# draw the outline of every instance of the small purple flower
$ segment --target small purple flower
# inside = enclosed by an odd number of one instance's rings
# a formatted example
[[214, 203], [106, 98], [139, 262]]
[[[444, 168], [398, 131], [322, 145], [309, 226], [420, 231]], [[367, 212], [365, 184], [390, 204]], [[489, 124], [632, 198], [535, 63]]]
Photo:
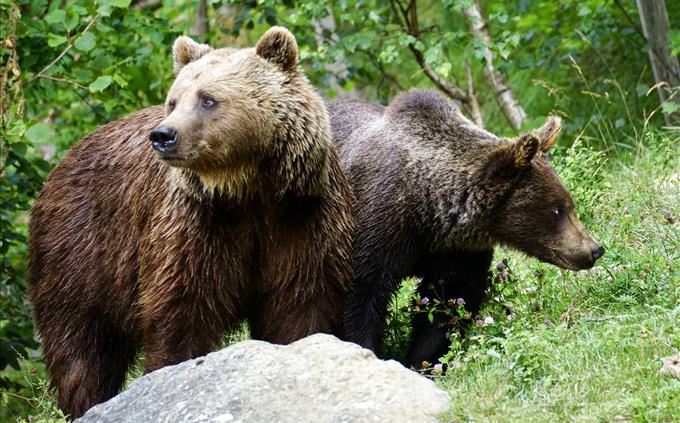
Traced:
[[419, 305], [425, 305], [429, 302], [429, 298], [425, 296], [426, 297], [423, 297], [415, 303], [417, 303]]
[[544, 322], [545, 325], [548, 326], [552, 326], [553, 324], [553, 322], [549, 319], [545, 319]]
[[506, 281], [507, 280], [509, 275], [508, 276], [508, 272], [504, 271], [500, 274], [500, 279], [504, 281]]
[[456, 300], [456, 304], [460, 306], [465, 304], [465, 300], [462, 298], [457, 298]]
[[506, 268], [506, 264], [502, 262], [499, 262], [496, 267], [496, 268], [499, 272], [503, 272]]
[[438, 363], [433, 366], [433, 373], [442, 373], [443, 371], [443, 365], [442, 363]]
[[494, 319], [490, 316], [486, 316], [483, 321], [483, 323], [486, 327], [486, 325], [490, 325], [494, 323]]
[[480, 319], [478, 319], [474, 322], [479, 326], [483, 326], [483, 321]]

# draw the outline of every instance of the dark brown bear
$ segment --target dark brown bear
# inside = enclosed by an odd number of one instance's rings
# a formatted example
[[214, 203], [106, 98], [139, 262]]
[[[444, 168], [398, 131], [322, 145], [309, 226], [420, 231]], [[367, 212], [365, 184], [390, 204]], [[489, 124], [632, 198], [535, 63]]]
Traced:
[[[516, 139], [502, 139], [470, 123], [453, 104], [434, 92], [415, 90], [398, 97], [387, 107], [357, 102], [333, 102], [328, 105], [334, 140], [354, 194], [357, 225], [353, 248], [355, 285], [348, 298], [347, 330], [349, 339], [371, 349], [380, 349], [388, 303], [404, 277], [420, 277], [419, 295], [445, 300], [463, 298], [472, 314], [478, 311], [489, 282], [488, 275], [495, 245], [504, 244], [561, 267], [574, 270], [590, 268], [605, 251], [591, 237], [576, 216], [572, 199], [543, 154], [555, 143], [560, 131], [560, 119], [551, 116], [543, 127]], [[439, 313], [431, 324], [425, 314], [415, 316], [410, 363], [418, 369], [423, 361], [433, 363], [448, 350], [447, 334], [449, 317]]]
[[325, 105], [297, 67], [297, 47], [294, 37], [284, 28], [274, 27], [260, 39], [255, 49], [213, 49], [180, 36], [173, 48], [177, 77], [168, 95], [165, 107], [152, 107], [102, 127], [77, 144], [51, 174], [33, 208], [30, 226], [30, 296], [52, 383], [59, 391], [59, 407], [74, 417], [117, 393], [138, 350], [145, 351], [145, 372], [207, 353], [221, 342], [223, 334], [247, 319], [253, 338], [285, 344], [316, 332], [342, 333], [345, 295], [351, 279], [351, 238], [353, 223], [349, 188], [333, 146]]

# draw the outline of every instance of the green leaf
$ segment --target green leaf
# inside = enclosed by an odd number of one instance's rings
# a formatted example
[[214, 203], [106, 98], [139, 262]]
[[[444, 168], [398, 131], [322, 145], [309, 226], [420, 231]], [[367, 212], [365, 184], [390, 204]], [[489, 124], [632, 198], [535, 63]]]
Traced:
[[119, 8], [127, 8], [130, 6], [131, 2], [131, 0], [110, 0], [109, 2], [111, 6]]
[[50, 24], [55, 24], [64, 22], [66, 18], [66, 13], [64, 10], [60, 9], [56, 9], [51, 12], [47, 14], [44, 18], [45, 21]]
[[64, 25], [67, 30], [69, 32], [76, 28], [79, 22], [78, 16], [74, 14], [70, 14], [66, 20], [64, 21]]
[[111, 14], [111, 5], [107, 4], [101, 4], [97, 9], [97, 14], [98, 14], [104, 17], [109, 17]]
[[95, 92], [100, 92], [104, 90], [110, 85], [112, 81], [112, 77], [108, 75], [98, 77], [94, 82], [92, 82], [89, 86], [90, 91]]
[[680, 110], [680, 104], [676, 103], [672, 101], [666, 101], [662, 103], [662, 112], [665, 114], [670, 114], [674, 113], [679, 110]]
[[50, 33], [49, 35], [48, 33], [48, 46], [51, 47], [56, 47], [67, 42], [67, 38], [63, 36]]
[[50, 127], [43, 123], [37, 123], [33, 125], [26, 131], [25, 136], [31, 143], [38, 144], [43, 143], [47, 140], [53, 139], [55, 135], [53, 130]]
[[95, 47], [96, 43], [96, 39], [95, 35], [90, 32], [87, 32], [78, 38], [74, 43], [75, 48], [84, 52], [90, 51], [91, 49]]
[[673, 28], [668, 30], [668, 34], [671, 51], [671, 56], [676, 56], [680, 55], [680, 29]]
[[120, 74], [114, 74], [113, 79], [116, 83], [116, 84], [122, 88], [123, 88], [127, 87], [128, 83]]

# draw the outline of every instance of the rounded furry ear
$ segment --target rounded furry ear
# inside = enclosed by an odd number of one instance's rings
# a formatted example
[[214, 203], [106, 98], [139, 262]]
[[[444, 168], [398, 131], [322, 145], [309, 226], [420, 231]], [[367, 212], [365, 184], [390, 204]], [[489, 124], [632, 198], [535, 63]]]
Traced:
[[213, 48], [206, 44], [200, 44], [186, 36], [179, 36], [175, 41], [173, 45], [173, 60], [174, 62], [173, 69], [176, 74], [186, 65], [198, 59], [213, 50]]
[[527, 167], [530, 165], [531, 161], [538, 151], [540, 143], [538, 138], [532, 134], [527, 134], [520, 137], [513, 145], [512, 151], [515, 167], [522, 169]]
[[255, 48], [257, 54], [267, 60], [280, 66], [283, 71], [290, 71], [296, 68], [297, 62], [298, 48], [296, 40], [293, 34], [285, 28], [278, 26], [274, 26], [264, 33], [258, 42]]
[[561, 118], [554, 116], [549, 116], [541, 127], [531, 132], [538, 138], [540, 142], [542, 152], [546, 152], [555, 145], [558, 138], [561, 132]]

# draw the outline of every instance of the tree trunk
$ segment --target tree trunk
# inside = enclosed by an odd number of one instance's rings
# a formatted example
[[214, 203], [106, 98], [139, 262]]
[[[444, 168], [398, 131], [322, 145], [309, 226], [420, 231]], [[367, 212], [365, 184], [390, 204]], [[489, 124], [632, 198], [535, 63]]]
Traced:
[[205, 42], [208, 31], [209, 33], [208, 7], [207, 0], [200, 0], [198, 6], [198, 7], [194, 29], [194, 32], [196, 36], [201, 42]]
[[[664, 0], [637, 0], [637, 4], [645, 38], [650, 45], [649, 56], [661, 104], [669, 100], [680, 105], [680, 95], [677, 90], [680, 90], [680, 66], [676, 57], [671, 57], [668, 37], [669, 21]], [[667, 124], [680, 123], [680, 109], [665, 115]], [[672, 92], [672, 87], [676, 89], [675, 93]]]
[[485, 60], [484, 69], [485, 75], [493, 90], [496, 99], [506, 118], [514, 130], [518, 131], [527, 118], [527, 115], [514, 94], [505, 77], [501, 72], [494, 68], [493, 59], [493, 54], [490, 48], [491, 40], [488, 30], [487, 24], [483, 16], [481, 6], [478, 0], [474, 0], [471, 5], [464, 9], [464, 13], [470, 29], [474, 38], [481, 42], [484, 47], [484, 54]]

